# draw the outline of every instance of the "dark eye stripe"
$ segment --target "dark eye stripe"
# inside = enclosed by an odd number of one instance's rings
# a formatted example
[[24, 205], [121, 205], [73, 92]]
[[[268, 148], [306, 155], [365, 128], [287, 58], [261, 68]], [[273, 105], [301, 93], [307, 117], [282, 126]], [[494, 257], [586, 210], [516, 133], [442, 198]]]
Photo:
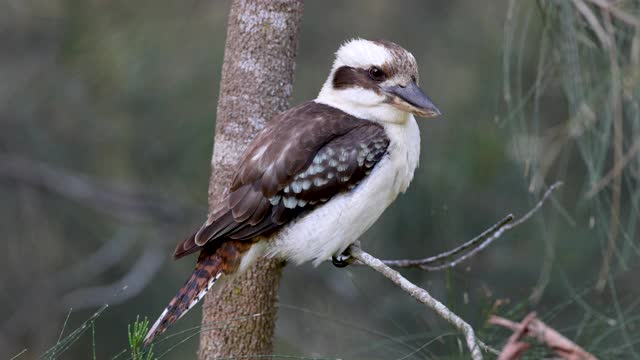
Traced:
[[344, 89], [353, 87], [357, 87], [374, 90], [376, 92], [380, 91], [377, 81], [371, 79], [368, 70], [355, 68], [347, 66], [342, 66], [336, 70], [332, 82], [334, 89]]

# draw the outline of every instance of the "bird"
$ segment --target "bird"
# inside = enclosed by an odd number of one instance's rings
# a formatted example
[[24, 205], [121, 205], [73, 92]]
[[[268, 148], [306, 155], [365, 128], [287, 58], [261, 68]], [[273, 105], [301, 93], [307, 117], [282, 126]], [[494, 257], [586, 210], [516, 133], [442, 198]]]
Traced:
[[316, 99], [303, 103], [275, 116], [248, 146], [238, 163], [230, 186], [223, 195], [221, 201], [213, 206], [206, 221], [199, 229], [179, 243], [174, 252], [175, 259], [200, 251], [193, 274], [174, 297], [148, 332], [144, 340], [147, 345], [200, 301], [221, 277], [233, 278], [264, 257], [273, 257], [297, 264], [312, 262], [315, 266], [330, 259], [336, 267], [344, 267], [353, 261], [347, 250], [381, 215], [399, 194], [406, 191], [418, 166], [420, 151], [420, 133], [415, 116], [429, 118], [442, 114], [419, 86], [418, 66], [415, 57], [403, 47], [390, 41], [355, 38], [344, 42], [336, 52], [332, 68]]

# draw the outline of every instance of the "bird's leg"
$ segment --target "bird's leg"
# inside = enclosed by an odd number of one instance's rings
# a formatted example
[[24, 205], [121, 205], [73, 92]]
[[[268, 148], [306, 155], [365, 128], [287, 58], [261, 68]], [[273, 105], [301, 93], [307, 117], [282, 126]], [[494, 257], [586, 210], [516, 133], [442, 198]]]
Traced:
[[[343, 268], [351, 264], [356, 260], [352, 257], [350, 253], [350, 247], [348, 247], [340, 254], [336, 254], [332, 256], [332, 261], [333, 265], [339, 268]], [[360, 245], [359, 239], [353, 244], [359, 247]]]

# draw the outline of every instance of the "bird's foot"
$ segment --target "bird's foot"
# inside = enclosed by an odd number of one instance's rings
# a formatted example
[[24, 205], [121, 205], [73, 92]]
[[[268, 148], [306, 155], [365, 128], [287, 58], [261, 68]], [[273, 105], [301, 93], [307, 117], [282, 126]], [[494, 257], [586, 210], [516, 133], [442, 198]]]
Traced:
[[[335, 255], [332, 256], [332, 261], [333, 265], [339, 268], [343, 268], [351, 264], [356, 260], [350, 253], [350, 247], [347, 247], [341, 254]], [[356, 241], [353, 245], [358, 246], [360, 246], [360, 242]]]
[[341, 254], [336, 256], [336, 255], [332, 256], [332, 261], [333, 265], [339, 268], [343, 268], [351, 264], [355, 260], [350, 254], [349, 255], [347, 250], [346, 250]]

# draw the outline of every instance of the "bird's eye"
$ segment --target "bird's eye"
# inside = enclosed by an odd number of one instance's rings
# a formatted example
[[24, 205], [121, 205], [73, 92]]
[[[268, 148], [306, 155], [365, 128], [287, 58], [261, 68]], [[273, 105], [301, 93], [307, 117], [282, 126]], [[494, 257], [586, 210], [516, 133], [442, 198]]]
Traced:
[[385, 80], [385, 73], [379, 68], [374, 66], [368, 69], [369, 76], [372, 80], [380, 82]]

